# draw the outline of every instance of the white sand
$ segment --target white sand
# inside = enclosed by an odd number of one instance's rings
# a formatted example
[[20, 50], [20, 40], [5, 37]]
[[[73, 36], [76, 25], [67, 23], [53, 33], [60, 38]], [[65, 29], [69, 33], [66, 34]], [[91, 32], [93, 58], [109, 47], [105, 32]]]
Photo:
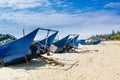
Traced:
[[103, 42], [103, 43], [98, 45], [94, 45], [80, 46], [79, 51], [82, 53], [72, 53], [58, 54], [54, 54], [54, 55], [50, 57], [52, 57], [57, 60], [62, 62], [65, 63], [65, 66], [63, 67], [58, 66], [50, 65], [47, 64], [42, 61], [38, 60], [33, 60], [31, 61], [29, 66], [28, 67], [25, 63], [12, 66], [11, 66], [0, 68], [0, 80], [120, 80], [120, 41], [106, 41], [108, 42]]

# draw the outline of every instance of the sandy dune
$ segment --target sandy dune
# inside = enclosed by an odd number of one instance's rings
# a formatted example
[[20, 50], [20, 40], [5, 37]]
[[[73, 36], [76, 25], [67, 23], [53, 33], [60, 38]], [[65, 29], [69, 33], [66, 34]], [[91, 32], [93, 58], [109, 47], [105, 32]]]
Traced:
[[102, 43], [98, 45], [88, 45], [84, 46], [80, 45], [79, 49], [80, 53], [70, 53], [58, 54], [54, 54], [52, 57], [57, 60], [62, 62], [65, 63], [65, 66], [63, 67], [52, 65], [47, 64], [44, 62], [40, 60], [32, 60], [29, 64], [29, 66], [25, 64], [26, 63], [11, 66], [0, 68], [0, 80], [120, 80], [120, 41], [107, 41]]

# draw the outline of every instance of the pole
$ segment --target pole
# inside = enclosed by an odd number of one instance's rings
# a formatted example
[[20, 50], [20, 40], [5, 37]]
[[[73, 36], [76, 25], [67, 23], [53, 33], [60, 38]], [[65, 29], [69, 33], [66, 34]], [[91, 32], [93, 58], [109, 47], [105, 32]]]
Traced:
[[50, 30], [48, 30], [47, 33], [45, 43], [44, 47], [44, 51], [46, 54], [46, 49], [47, 47], [46, 44], [47, 46], [48, 36], [50, 32]]
[[38, 28], [41, 30], [51, 31], [56, 32], [57, 30], [48, 29], [42, 28]]
[[[26, 64], [29, 65], [29, 63], [27, 59], [27, 55], [25, 56]], [[25, 36], [25, 29], [23, 29], [23, 36]]]
[[23, 36], [25, 36], [25, 29], [23, 29]]

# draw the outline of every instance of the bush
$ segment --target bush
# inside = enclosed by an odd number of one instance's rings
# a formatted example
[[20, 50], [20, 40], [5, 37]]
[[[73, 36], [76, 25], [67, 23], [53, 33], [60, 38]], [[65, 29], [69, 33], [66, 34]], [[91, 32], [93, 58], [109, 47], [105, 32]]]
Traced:
[[112, 39], [120, 40], [120, 35], [118, 34], [114, 36], [112, 36]]

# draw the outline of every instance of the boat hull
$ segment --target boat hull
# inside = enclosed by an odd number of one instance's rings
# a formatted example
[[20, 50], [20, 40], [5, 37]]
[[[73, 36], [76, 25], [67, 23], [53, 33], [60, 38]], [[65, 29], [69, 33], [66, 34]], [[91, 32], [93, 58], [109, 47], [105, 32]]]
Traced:
[[65, 52], [65, 46], [66, 42], [68, 39], [70, 35], [66, 36], [67, 37], [60, 39], [62, 40], [57, 41], [54, 43], [52, 44], [55, 45], [57, 48], [55, 52], [56, 53], [60, 53]]
[[30, 46], [33, 41], [35, 36], [37, 33], [39, 29], [37, 29], [27, 35], [19, 39], [7, 44], [0, 46], [0, 60], [4, 62], [4, 65], [12, 64], [17, 63], [24, 61], [25, 61], [25, 58], [27, 54], [27, 52]]

